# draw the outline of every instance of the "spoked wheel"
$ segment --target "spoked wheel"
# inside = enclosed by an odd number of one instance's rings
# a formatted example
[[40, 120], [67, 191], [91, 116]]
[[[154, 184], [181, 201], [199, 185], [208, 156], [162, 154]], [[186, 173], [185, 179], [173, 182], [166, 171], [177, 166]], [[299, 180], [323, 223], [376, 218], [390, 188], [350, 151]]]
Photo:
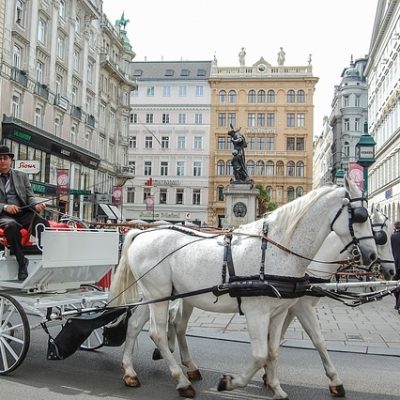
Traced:
[[26, 356], [30, 343], [30, 329], [28, 320], [25, 312], [21, 305], [13, 298], [6, 294], [0, 294], [0, 375], [5, 375], [13, 371], [22, 363]]

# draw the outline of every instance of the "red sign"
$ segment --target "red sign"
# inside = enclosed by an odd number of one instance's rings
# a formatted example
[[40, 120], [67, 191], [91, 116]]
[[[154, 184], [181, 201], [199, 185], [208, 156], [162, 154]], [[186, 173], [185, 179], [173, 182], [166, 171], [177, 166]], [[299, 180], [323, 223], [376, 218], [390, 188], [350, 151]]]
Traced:
[[57, 169], [57, 193], [63, 195], [68, 194], [69, 186], [69, 170], [67, 169]]
[[364, 179], [363, 174], [364, 170], [362, 166], [354, 162], [350, 162], [349, 165], [349, 170], [348, 174], [351, 180], [362, 190], [364, 189]]
[[146, 203], [146, 210], [154, 210], [154, 197], [152, 195], [148, 194], [145, 201]]
[[122, 200], [122, 187], [120, 186], [113, 186], [112, 197], [112, 203], [115, 205], [120, 205]]

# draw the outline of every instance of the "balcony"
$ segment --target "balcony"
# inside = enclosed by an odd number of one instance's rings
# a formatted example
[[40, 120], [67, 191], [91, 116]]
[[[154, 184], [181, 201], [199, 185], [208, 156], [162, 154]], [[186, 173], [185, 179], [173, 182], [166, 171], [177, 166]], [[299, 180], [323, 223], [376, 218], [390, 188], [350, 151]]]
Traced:
[[71, 111], [71, 116], [78, 119], [82, 119], [82, 111], [81, 107], [77, 106], [72, 106]]
[[90, 126], [95, 127], [95, 117], [92, 115], [87, 115], [86, 118], [86, 123]]
[[28, 81], [28, 79], [27, 72], [16, 67], [12, 67], [11, 70], [11, 79], [15, 81], [25, 87], [27, 87]]
[[59, 94], [58, 93], [55, 97], [54, 104], [59, 107], [65, 110], [65, 111], [68, 109], [69, 103], [68, 99], [65, 97]]
[[44, 98], [47, 100], [48, 100], [49, 94], [49, 90], [47, 85], [37, 82], [35, 86], [35, 93]]

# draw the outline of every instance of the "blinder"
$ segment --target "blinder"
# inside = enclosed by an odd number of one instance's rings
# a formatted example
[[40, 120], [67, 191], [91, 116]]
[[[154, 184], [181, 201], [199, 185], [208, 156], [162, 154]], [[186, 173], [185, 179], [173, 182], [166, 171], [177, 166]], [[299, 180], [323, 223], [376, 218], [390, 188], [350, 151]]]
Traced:
[[364, 207], [356, 207], [354, 208], [350, 208], [351, 212], [351, 214], [352, 222], [357, 223], [362, 223], [366, 222], [369, 216], [367, 209]]
[[373, 232], [375, 243], [378, 245], [384, 245], [387, 243], [388, 239], [386, 232], [382, 229], [381, 229], [377, 231], [374, 230]]

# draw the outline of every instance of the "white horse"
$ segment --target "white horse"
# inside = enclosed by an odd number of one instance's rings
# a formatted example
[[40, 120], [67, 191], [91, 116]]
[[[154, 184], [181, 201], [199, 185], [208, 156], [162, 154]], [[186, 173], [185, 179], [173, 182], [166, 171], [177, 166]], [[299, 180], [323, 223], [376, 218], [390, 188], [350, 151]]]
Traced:
[[[267, 280], [273, 276], [277, 279], [299, 281], [304, 277], [309, 258], [313, 258], [332, 228], [344, 244], [356, 243], [358, 238], [364, 238], [359, 244], [365, 265], [376, 259], [376, 248], [366, 211], [363, 207], [360, 190], [350, 181], [346, 181], [346, 188], [328, 187], [317, 189], [271, 213], [267, 218], [243, 226], [233, 231], [232, 256], [237, 276], [253, 276], [258, 273], [261, 255], [260, 242], [264, 222], [269, 226], [268, 238], [286, 247], [279, 247], [269, 243], [266, 253], [266, 266]], [[222, 284], [221, 267], [226, 257], [226, 244], [221, 236], [199, 235], [188, 229], [172, 230], [167, 227], [163, 229], [141, 231], [132, 229], [125, 239], [123, 254], [110, 288], [110, 297], [116, 300], [121, 292], [132, 289], [132, 300], [137, 299], [137, 282], [146, 300], [164, 298], [173, 293], [186, 293]], [[280, 335], [288, 307], [295, 303], [299, 298], [278, 298], [267, 296], [241, 297], [241, 309], [246, 317], [251, 342], [253, 361], [243, 374], [223, 377], [218, 386], [218, 390], [231, 390], [238, 387], [244, 387], [258, 370], [266, 365], [269, 348], [270, 352], [270, 362], [268, 367], [269, 385], [273, 391], [275, 400], [288, 397], [281, 387], [276, 372]], [[169, 367], [171, 374], [177, 381], [177, 390], [182, 397], [194, 397], [195, 391], [169, 350], [167, 340], [168, 301], [150, 304], [150, 335]], [[186, 298], [184, 303], [209, 311], [232, 313], [238, 311], [238, 299], [223, 295], [215, 303], [215, 294], [210, 292]]]

